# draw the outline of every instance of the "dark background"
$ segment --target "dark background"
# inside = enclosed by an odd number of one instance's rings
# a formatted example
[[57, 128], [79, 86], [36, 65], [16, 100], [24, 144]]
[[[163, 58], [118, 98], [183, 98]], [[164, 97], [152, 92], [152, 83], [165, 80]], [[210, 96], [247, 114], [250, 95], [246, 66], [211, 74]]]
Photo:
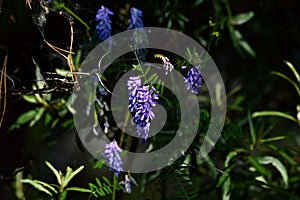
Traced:
[[[218, 28], [221, 36], [217, 43], [212, 44], [210, 52], [222, 75], [228, 92], [237, 85], [242, 85], [241, 93], [247, 99], [243, 105], [252, 111], [269, 109], [283, 111], [296, 116], [296, 102], [300, 101], [293, 87], [285, 81], [270, 74], [271, 70], [283, 72], [291, 77], [294, 77], [282, 60], [289, 60], [299, 72], [300, 60], [300, 14], [299, 10], [300, 2], [296, 0], [278, 1], [237, 1], [229, 1], [231, 9], [233, 15], [242, 12], [254, 11], [254, 17], [246, 24], [236, 27], [243, 35], [245, 39], [252, 47], [256, 53], [255, 59], [247, 54], [241, 56], [232, 44], [227, 26]], [[46, 15], [47, 20], [42, 32], [32, 20], [38, 15], [26, 6], [25, 1], [11, 0], [2, 0], [1, 4], [0, 23], [0, 61], [1, 67], [5, 56], [8, 52], [7, 72], [15, 81], [15, 89], [30, 88], [35, 77], [32, 57], [39, 62], [42, 71], [53, 71], [53, 66], [62, 66], [67, 68], [63, 60], [44, 44], [43, 38], [52, 43], [61, 47], [66, 47], [69, 40], [69, 20], [53, 11]], [[82, 162], [92, 159], [88, 155], [77, 148], [76, 133], [54, 133], [54, 138], [58, 139], [55, 145], [49, 146], [48, 142], [39, 137], [41, 133], [32, 131], [28, 128], [24, 128], [11, 132], [6, 131], [21, 113], [33, 107], [22, 100], [20, 96], [8, 94], [7, 101], [7, 108], [3, 124], [0, 130], [0, 177], [3, 181], [0, 186], [10, 183], [11, 176], [16, 168], [30, 166], [28, 170], [37, 176], [46, 176], [50, 172], [38, 171], [43, 159], [53, 160], [58, 168], [64, 169], [67, 164], [78, 166]], [[199, 33], [199, 27], [208, 24], [208, 20], [212, 19], [217, 22], [221, 18], [220, 13], [226, 14], [225, 7], [217, 8], [219, 1], [206, 1], [195, 8], [190, 7], [194, 1], [184, 1], [180, 2], [174, 1], [173, 8], [175, 13], [178, 10], [189, 19], [182, 30], [175, 22], [172, 28], [177, 29], [196, 39]], [[67, 4], [73, 10], [89, 24], [93, 31], [95, 26], [94, 17], [97, 10], [102, 4], [114, 10], [115, 14], [112, 19], [113, 23], [113, 34], [126, 29], [126, 21], [117, 15], [118, 9], [126, 7], [124, 1], [74, 1]], [[138, 8], [144, 12], [144, 26], [150, 26], [167, 27], [166, 20], [159, 22], [159, 18], [163, 15], [163, 8], [166, 1], [130, 1], [130, 5]], [[88, 40], [84, 27], [75, 20], [74, 30], [75, 34], [74, 49], [84, 48], [83, 57], [99, 42], [92, 31], [92, 40]], [[298, 126], [289, 122], [285, 121], [278, 124], [278, 131], [285, 130], [289, 132], [295, 130], [294, 134], [299, 134]], [[210, 33], [207, 29], [200, 33], [201, 37], [208, 39]], [[37, 7], [38, 3], [32, 2], [33, 9]], [[72, 141], [67, 146], [63, 141]], [[230, 116], [235, 120], [239, 115]], [[8, 82], [8, 88], [12, 84]]]

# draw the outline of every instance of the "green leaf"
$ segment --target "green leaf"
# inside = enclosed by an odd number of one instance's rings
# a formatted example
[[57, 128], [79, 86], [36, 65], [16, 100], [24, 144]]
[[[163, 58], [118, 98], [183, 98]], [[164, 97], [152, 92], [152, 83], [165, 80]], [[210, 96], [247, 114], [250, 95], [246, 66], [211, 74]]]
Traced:
[[258, 162], [257, 158], [256, 158], [252, 156], [248, 156], [248, 161], [257, 171], [263, 175], [268, 176], [266, 177], [271, 177], [271, 172], [266, 168]]
[[57, 180], [60, 185], [61, 185], [61, 173], [60, 173], [47, 161], [45, 161], [46, 165], [49, 167], [56, 177]]
[[35, 180], [33, 181], [41, 185], [50, 189], [55, 193], [58, 193], [58, 191], [53, 187], [49, 184], [41, 181]]
[[9, 131], [13, 130], [13, 129], [21, 127], [19, 126], [22, 125], [30, 121], [36, 116], [37, 112], [36, 110], [30, 110], [22, 114], [18, 117], [16, 121], [9, 129]]
[[160, 95], [163, 95], [164, 89], [164, 81], [162, 81], [161, 86]]
[[151, 82], [153, 80], [158, 78], [156, 77], [158, 77], [156, 73], [152, 74], [144, 83], [145, 84], [147, 84]]
[[69, 112], [74, 115], [75, 113], [76, 115], [76, 110], [67, 102], [65, 102], [65, 105]]
[[229, 178], [230, 178], [230, 174], [229, 173], [233, 167], [232, 165], [231, 167], [227, 168], [224, 172], [220, 177], [216, 186], [217, 188], [224, 184], [225, 181]]
[[150, 70], [150, 67], [147, 67], [144, 73], [144, 74], [146, 77], [149, 72]]
[[71, 75], [70, 71], [64, 69], [60, 69], [56, 68], [55, 70], [58, 75], [65, 77], [72, 77], [72, 73]]
[[196, 0], [192, 7], [196, 7], [203, 3], [205, 1], [203, 0]]
[[285, 136], [275, 136], [277, 137], [273, 137], [264, 139], [260, 139], [259, 143], [260, 141], [260, 145], [261, 144], [265, 143], [270, 142], [281, 140], [288, 138]]
[[297, 84], [291, 79], [287, 76], [281, 73], [276, 71], [273, 71], [270, 73], [278, 76], [286, 80], [292, 84], [296, 90], [298, 94], [299, 98], [300, 96], [300, 89], [298, 85], [299, 83]]
[[84, 188], [76, 187], [70, 187], [65, 190], [67, 191], [76, 191], [86, 193], [91, 193], [92, 191], [92, 190]]
[[298, 123], [297, 119], [294, 117], [288, 114], [282, 112], [276, 111], [262, 111], [260, 112], [254, 112], [252, 115], [253, 118], [266, 116], [275, 117], [280, 117], [288, 119], [294, 122]]
[[270, 156], [264, 156], [266, 157], [261, 157], [257, 158], [257, 159], [259, 163], [264, 165], [271, 164], [279, 171], [282, 177], [284, 183], [284, 187], [287, 188], [288, 186], [288, 176], [287, 171], [285, 167], [280, 160], [274, 157]]
[[102, 177], [105, 182], [109, 185], [111, 185], [110, 181], [105, 177], [104, 176]]
[[36, 65], [35, 74], [37, 80], [36, 83], [38, 87], [38, 89], [41, 89], [45, 87], [46, 85], [47, 87], [47, 84], [42, 75], [40, 71], [40, 68], [37, 63], [33, 60], [34, 64]]
[[25, 95], [24, 94], [23, 99], [30, 103], [39, 104], [38, 100], [36, 99], [34, 95]]
[[252, 119], [250, 113], [250, 111], [248, 111], [248, 116], [247, 114], [249, 124], [250, 134], [252, 142], [252, 143], [250, 147], [251, 150], [253, 150], [256, 143], [256, 135]]
[[233, 158], [239, 154], [242, 153], [246, 152], [246, 150], [244, 149], [236, 149], [233, 151], [229, 152], [227, 156], [226, 155], [226, 159], [224, 164], [225, 168], [228, 168], [229, 167], [229, 163], [232, 159]]
[[34, 180], [26, 179], [22, 180], [23, 183], [26, 183], [30, 184], [40, 191], [45, 193], [51, 196], [51, 197], [53, 196], [51, 192], [38, 183]]
[[247, 22], [252, 18], [253, 18], [254, 14], [252, 11], [251, 11], [244, 13], [240, 13], [234, 16], [233, 17], [231, 21], [232, 24], [235, 25], [241, 25]]
[[284, 61], [292, 71], [294, 74], [298, 82], [299, 84], [300, 82], [300, 75], [299, 74], [295, 68], [290, 62], [286, 61]]
[[96, 177], [96, 182], [100, 188], [101, 187], [102, 187], [101, 181], [97, 178]]
[[98, 188], [100, 189], [97, 189], [97, 193], [101, 196], [105, 196], [105, 193], [102, 188]]
[[40, 107], [37, 112], [34, 118], [29, 124], [30, 127], [34, 126], [41, 118], [43, 115], [45, 111], [45, 107]]
[[222, 200], [229, 200], [230, 198], [230, 194], [231, 180], [229, 176], [224, 183], [222, 189]]
[[284, 151], [280, 149], [276, 146], [272, 144], [268, 144], [267, 146], [272, 149], [272, 150], [276, 152], [285, 159], [291, 164], [296, 166], [297, 165], [299, 164], [294, 160]]
[[64, 183], [63, 187], [66, 187], [69, 182], [70, 182], [72, 178], [78, 174], [79, 172], [83, 170], [84, 166], [80, 166], [80, 167], [73, 172], [73, 171], [72, 169], [68, 167], [67, 170], [67, 174], [66, 174]]
[[238, 51], [242, 56], [244, 52], [241, 50], [243, 50], [251, 56], [255, 58], [256, 57], [256, 53], [255, 52], [252, 48], [244, 39], [242, 35], [239, 31], [235, 29], [231, 26], [229, 26], [230, 35], [234, 45], [237, 51]]

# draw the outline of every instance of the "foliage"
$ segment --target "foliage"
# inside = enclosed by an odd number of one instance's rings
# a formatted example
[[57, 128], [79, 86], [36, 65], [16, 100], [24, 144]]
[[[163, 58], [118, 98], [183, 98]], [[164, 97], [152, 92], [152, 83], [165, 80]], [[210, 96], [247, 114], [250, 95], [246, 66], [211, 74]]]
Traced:
[[74, 171], [73, 170], [72, 168], [68, 167], [65, 176], [61, 171], [57, 171], [50, 163], [46, 161], [46, 165], [50, 168], [52, 172], [55, 176], [58, 184], [49, 184], [42, 181], [36, 180], [26, 179], [22, 180], [23, 183], [27, 183], [32, 185], [33, 186], [38, 190], [45, 193], [50, 196], [51, 199], [55, 199], [62, 200], [66, 199], [68, 191], [88, 192], [89, 193], [92, 191], [87, 189], [76, 187], [67, 187], [69, 183], [73, 178], [75, 176], [85, 167], [82, 166], [80, 167]]
[[[249, 85], [239, 81], [239, 77], [234, 77], [234, 70], [228, 71], [224, 78], [227, 85], [227, 114], [222, 136], [211, 153], [205, 158], [200, 158], [200, 151], [211, 117], [209, 92], [202, 77], [201, 69], [207, 60], [200, 60], [204, 55], [192, 49], [186, 49], [186, 58], [181, 58], [169, 52], [153, 49], [133, 51], [117, 59], [101, 78], [98, 74], [101, 69], [88, 73], [81, 72], [79, 68], [87, 54], [99, 43], [113, 35], [125, 30], [147, 26], [157, 26], [171, 28], [188, 34], [200, 43], [214, 56], [235, 58], [239, 71], [246, 62], [252, 65], [262, 59], [261, 49], [252, 47], [251, 33], [255, 32], [257, 21], [261, 15], [249, 6], [238, 5], [228, 0], [214, 0], [210, 1], [198, 0], [184, 4], [176, 0], [125, 3], [121, 1], [92, 3], [88, 1], [74, 2], [67, 0], [26, 1], [26, 12], [30, 13], [30, 21], [36, 29], [41, 40], [34, 43], [32, 56], [27, 55], [28, 49], [19, 56], [29, 58], [15, 68], [9, 59], [14, 50], [7, 45], [0, 43], [1, 57], [5, 54], [0, 72], [1, 112], [0, 126], [8, 129], [0, 132], [10, 135], [30, 132], [35, 141], [45, 141], [50, 148], [64, 135], [76, 129], [71, 115], [76, 112], [72, 107], [71, 91], [78, 88], [78, 79], [94, 80], [97, 85], [97, 92], [88, 95], [90, 106], [95, 103], [94, 113], [90, 113], [90, 108], [85, 112], [95, 118], [95, 124], [100, 123], [114, 146], [106, 145], [105, 152], [101, 152], [109, 163], [114, 163], [109, 169], [100, 161], [91, 162], [90, 158], [85, 161], [85, 168], [96, 171], [99, 176], [82, 183], [85, 187], [70, 186], [75, 176], [93, 174], [82, 166], [74, 170], [68, 166], [64, 174], [46, 161], [47, 166], [56, 178], [56, 183], [41, 181], [43, 176], [36, 168], [10, 166], [11, 175], [5, 176], [0, 170], [0, 183], [8, 183], [0, 186], [0, 190], [8, 190], [12, 196], [18, 196], [14, 185], [19, 185], [19, 177], [13, 180], [14, 176], [24, 170], [26, 177], [21, 182], [33, 187], [38, 196], [42, 192], [43, 198], [63, 200], [80, 193], [85, 194], [85, 199], [195, 199], [300, 199], [299, 127], [300, 123], [300, 78], [298, 65], [285, 61], [289, 71], [271, 69], [271, 74], [286, 81], [279, 84], [278, 92], [283, 91], [295, 98], [282, 97], [278, 100], [274, 92], [270, 92], [273, 82], [265, 75], [259, 80], [264, 86], [256, 85], [257, 77], [247, 73], [252, 69], [243, 69]], [[177, 160], [168, 167], [150, 173], [136, 174], [122, 171], [122, 153], [120, 147], [133, 151], [137, 150], [139, 139], [129, 137], [114, 123], [111, 110], [119, 108], [110, 108], [111, 92], [119, 78], [128, 70], [133, 69], [137, 76], [132, 78], [135, 82], [127, 85], [129, 90], [124, 92], [129, 95], [130, 113], [125, 113], [125, 123], [135, 124], [138, 132], [142, 138], [142, 146], [148, 152], [160, 149], [171, 141], [180, 123], [180, 103], [156, 73], [151, 72], [152, 65], [144, 63], [144, 60], [154, 60], [160, 63], [166, 76], [172, 76], [172, 71], [177, 70], [184, 76], [187, 90], [196, 94], [201, 108], [200, 112], [201, 116], [197, 135], [189, 149]], [[157, 117], [152, 110], [158, 103], [162, 105], [168, 115], [168, 121], [157, 136], [148, 137], [152, 121]], [[132, 38], [141, 48], [147, 41], [146, 32], [135, 33]], [[226, 66], [235, 62], [226, 60], [219, 63], [220, 69], [227, 71]], [[283, 99], [293, 108], [272, 105]], [[52, 17], [57, 20], [58, 27], [48, 27]], [[59, 161], [65, 159], [63, 150], [59, 150], [61, 155], [55, 155]], [[16, 73], [26, 67], [30, 76]], [[14, 108], [14, 102], [21, 102], [23, 107], [19, 110]], [[248, 95], [247, 86], [255, 89], [255, 95]], [[275, 97], [270, 104], [264, 104], [262, 99]], [[77, 139], [77, 148], [85, 152], [85, 148]], [[20, 21], [15, 22], [13, 13], [10, 18], [12, 25]], [[93, 136], [98, 137], [97, 130], [93, 127]], [[216, 51], [223, 48], [222, 55], [217, 55]], [[34, 163], [42, 162], [33, 156]], [[190, 62], [199, 63], [194, 68]], [[11, 119], [5, 125], [5, 119]], [[25, 197], [28, 191], [24, 189]], [[177, 82], [173, 81], [174, 88]]]

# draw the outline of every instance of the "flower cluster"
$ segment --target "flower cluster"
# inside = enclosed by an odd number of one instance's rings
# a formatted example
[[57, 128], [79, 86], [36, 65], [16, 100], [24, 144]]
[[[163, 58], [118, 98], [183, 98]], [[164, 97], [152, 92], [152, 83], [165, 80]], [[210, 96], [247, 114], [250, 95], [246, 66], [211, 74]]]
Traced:
[[128, 107], [131, 114], [132, 114], [134, 123], [137, 125], [137, 135], [144, 138], [144, 141], [148, 138], [150, 122], [155, 116], [152, 110], [152, 107], [157, 105], [158, 95], [158, 94], [155, 90], [155, 88], [148, 85], [145, 86], [141, 85], [141, 81], [139, 77], [130, 77], [127, 83], [128, 88], [129, 92], [129, 105]]
[[[188, 70], [188, 72], [186, 78], [184, 78], [185, 83], [188, 90], [192, 90], [190, 91], [195, 94], [199, 94], [200, 90], [200, 89], [202, 86], [202, 78], [203, 80], [201, 73], [198, 69], [200, 67], [193, 67]], [[187, 67], [185, 66], [180, 67], [183, 69], [184, 69]]]
[[115, 171], [117, 178], [121, 171], [123, 171], [122, 165], [123, 163], [121, 159], [119, 154], [122, 152], [122, 149], [120, 148], [115, 140], [114, 140], [108, 144], [105, 144], [105, 150], [104, 154], [106, 159], [109, 164], [110, 168], [111, 171]]
[[144, 26], [143, 22], [141, 18], [143, 15], [142, 11], [137, 9], [133, 7], [130, 10], [130, 16], [128, 29], [139, 28], [145, 27]]
[[141, 28], [145, 27], [144, 26], [142, 18], [143, 12], [133, 7], [130, 10], [130, 16], [128, 30], [130, 29], [134, 29], [133, 35], [131, 38], [131, 39], [134, 43], [134, 44], [136, 51], [137, 56], [142, 60], [145, 60], [146, 56], [146, 51], [145, 47], [148, 41], [147, 35], [144, 29], [139, 29]]
[[131, 182], [135, 184], [137, 187], [137, 184], [134, 178], [131, 176], [127, 174], [125, 176], [125, 181], [122, 181], [118, 184], [126, 186], [125, 187], [125, 188], [124, 192], [130, 194], [132, 191]]
[[169, 58], [161, 54], [155, 54], [154, 57], [157, 58], [161, 59], [163, 62], [163, 66], [166, 72], [165, 73], [167, 76], [168, 72], [171, 72], [174, 68], [173, 64], [170, 62]]
[[96, 21], [99, 21], [98, 25], [96, 27], [96, 33], [98, 36], [99, 40], [104, 40], [110, 37], [111, 35], [112, 28], [111, 27], [111, 21], [109, 15], [113, 15], [114, 13], [107, 8], [106, 8], [103, 6], [101, 6], [101, 7], [98, 11], [95, 18]]

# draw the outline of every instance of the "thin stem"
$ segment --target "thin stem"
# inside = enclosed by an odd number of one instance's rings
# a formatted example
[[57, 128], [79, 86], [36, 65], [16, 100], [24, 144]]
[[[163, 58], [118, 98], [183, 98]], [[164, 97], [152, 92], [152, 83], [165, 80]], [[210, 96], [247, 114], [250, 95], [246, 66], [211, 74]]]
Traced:
[[137, 61], [140, 68], [140, 72], [141, 71], [143, 76], [146, 82], [146, 76], [143, 69], [138, 57], [138, 56], [135, 50], [133, 50], [134, 53]]
[[115, 187], [117, 184], [117, 179], [115, 173], [113, 173], [113, 182], [114, 188], [113, 186], [112, 200], [115, 200], [116, 198], [116, 187]]
[[119, 146], [121, 147], [122, 146], [125, 133], [125, 131], [124, 130], [128, 122], [130, 114], [128, 113], [130, 112], [126, 112], [126, 115], [122, 130], [120, 141]]

